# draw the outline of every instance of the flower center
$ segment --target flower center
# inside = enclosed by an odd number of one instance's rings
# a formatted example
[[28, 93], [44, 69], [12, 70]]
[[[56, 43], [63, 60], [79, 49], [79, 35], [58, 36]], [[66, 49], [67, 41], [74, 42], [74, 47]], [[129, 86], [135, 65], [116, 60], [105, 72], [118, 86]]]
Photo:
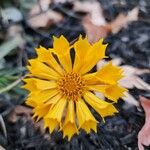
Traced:
[[64, 96], [66, 96], [68, 100], [72, 100], [74, 101], [78, 99], [78, 98], [82, 96], [83, 92], [84, 85], [84, 81], [79, 74], [72, 72], [66, 74], [58, 81], [58, 85], [59, 89], [63, 95]]

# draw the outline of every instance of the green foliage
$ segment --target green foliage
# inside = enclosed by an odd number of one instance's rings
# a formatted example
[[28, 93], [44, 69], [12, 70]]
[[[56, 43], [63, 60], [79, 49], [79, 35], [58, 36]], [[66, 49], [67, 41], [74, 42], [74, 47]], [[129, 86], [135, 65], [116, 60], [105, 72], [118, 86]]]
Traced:
[[19, 83], [20, 83], [22, 78], [21, 76], [21, 72], [25, 70], [25, 68], [17, 68], [13, 70], [9, 69], [1, 69], [0, 72], [0, 94], [4, 92], [6, 92], [14, 88], [15, 87], [17, 87]]

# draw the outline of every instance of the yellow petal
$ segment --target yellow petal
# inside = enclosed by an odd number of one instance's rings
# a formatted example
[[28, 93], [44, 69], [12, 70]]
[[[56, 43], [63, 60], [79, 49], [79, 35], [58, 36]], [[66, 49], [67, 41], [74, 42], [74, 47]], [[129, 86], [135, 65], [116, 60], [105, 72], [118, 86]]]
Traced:
[[94, 95], [94, 94], [90, 92], [86, 92], [84, 96], [84, 98], [88, 104], [92, 106], [94, 110], [95, 109], [99, 114], [99, 116], [100, 114], [102, 118], [103, 118], [107, 116], [113, 115], [114, 113], [118, 112], [114, 106], [112, 104], [102, 100]]
[[38, 106], [39, 102], [35, 100], [37, 99], [34, 99], [34, 95], [35, 97], [40, 94], [40, 91], [38, 90], [34, 90], [36, 91], [31, 91], [27, 98], [25, 102], [28, 106], [34, 107]]
[[47, 90], [34, 92], [30, 93], [29, 98], [27, 100], [31, 102], [34, 102], [39, 105], [49, 100], [54, 96], [58, 94], [58, 90], [56, 89], [50, 89], [52, 90]]
[[111, 85], [87, 85], [88, 90], [95, 91], [99, 92], [104, 94], [106, 89], [107, 88], [109, 88], [107, 87]]
[[53, 52], [57, 55], [60, 62], [66, 71], [69, 72], [72, 70], [72, 63], [70, 55], [70, 48], [69, 43], [65, 37], [63, 36], [58, 37], [60, 38], [56, 38], [54, 35], [53, 39], [54, 37], [54, 41], [53, 46], [54, 50]]
[[88, 90], [95, 91], [102, 93], [103, 95], [109, 99], [115, 101], [113, 102], [117, 102], [117, 101], [120, 97], [124, 96], [124, 92], [128, 90], [124, 88], [119, 86], [120, 85], [89, 85], [87, 86]]
[[46, 115], [44, 119], [45, 125], [45, 127], [48, 127], [50, 131], [50, 133], [54, 131], [53, 130], [61, 124], [61, 121], [62, 117], [67, 101], [65, 98], [60, 99], [56, 104], [55, 104], [53, 108], [49, 110], [48, 114]]
[[47, 114], [51, 106], [50, 104], [42, 104], [40, 105], [39, 105], [33, 109], [34, 114], [33, 117], [33, 118], [37, 117], [36, 121], [37, 121], [43, 117]]
[[37, 89], [37, 87], [33, 78], [26, 78], [22, 80], [25, 82], [25, 85], [22, 86], [22, 88], [26, 88], [24, 89], [31, 91], [36, 91]]
[[36, 107], [37, 105], [36, 101], [33, 100], [29, 98], [28, 99], [27, 98], [25, 102], [26, 104], [27, 105], [32, 107]]
[[89, 71], [96, 65], [98, 61], [106, 57], [105, 55], [105, 51], [107, 46], [107, 44], [102, 44], [103, 40], [104, 39], [100, 39], [98, 42], [94, 43], [88, 52], [85, 56], [85, 58], [84, 67], [83, 65], [80, 71], [80, 73], [84, 74], [85, 73]]
[[62, 128], [63, 132], [63, 137], [68, 136], [69, 141], [70, 140], [72, 136], [76, 133], [78, 133], [78, 132], [75, 121], [75, 115], [74, 110], [75, 112], [74, 107], [74, 103], [71, 99], [68, 103], [68, 110], [67, 111], [65, 120]]
[[91, 133], [90, 132], [92, 128], [96, 133], [97, 129], [97, 122], [93, 115], [92, 114], [89, 109], [86, 105], [82, 99], [78, 99], [80, 100], [76, 101], [76, 110], [77, 116], [79, 127], [80, 128], [84, 129], [87, 133]]
[[85, 121], [81, 128], [83, 129], [88, 133], [90, 133], [92, 129], [94, 132], [97, 132], [97, 123], [94, 121], [88, 120], [86, 121]]
[[54, 105], [60, 100], [62, 96], [59, 94], [56, 95], [47, 101], [46, 103], [42, 104], [36, 106], [33, 111], [34, 111], [34, 116], [32, 117], [37, 117], [38, 115], [37, 121], [41, 118], [45, 116], [46, 116], [46, 115], [51, 108], [53, 108]]
[[116, 66], [114, 66], [113, 67], [112, 62], [110, 62], [103, 67], [97, 72], [95, 77], [100, 81], [105, 83], [112, 84], [117, 84], [115, 83], [123, 77], [122, 72], [124, 71], [120, 68]]
[[29, 60], [29, 62], [31, 66], [29, 66], [27, 67], [32, 74], [33, 76], [38, 77], [44, 79], [57, 80], [60, 76], [58, 73], [46, 65], [42, 63], [36, 59], [31, 59], [33, 60]]
[[52, 89], [57, 87], [57, 83], [54, 81], [48, 81], [35, 78], [27, 78], [22, 81], [26, 82], [27, 83], [23, 86], [22, 87], [28, 90], [34, 92], [32, 91], [41, 90]]
[[62, 98], [62, 95], [58, 93], [58, 94], [53, 97], [46, 102], [45, 104], [51, 104], [52, 106], [50, 107], [53, 107], [58, 101], [59, 100]]
[[57, 119], [51, 118], [44, 118], [44, 128], [48, 128], [47, 127], [49, 128], [49, 132], [52, 133], [55, 128], [59, 126], [59, 121], [58, 123]]
[[124, 92], [125, 92], [128, 90], [124, 88], [117, 85], [111, 85], [109, 86], [105, 89], [104, 95], [109, 99], [115, 101], [113, 102], [117, 102], [117, 101], [120, 97], [124, 96]]
[[56, 71], [61, 74], [63, 74], [63, 71], [59, 64], [58, 64], [56, 60], [53, 56], [50, 50], [48, 50], [45, 48], [41, 46], [38, 48], [36, 48], [36, 51], [38, 55], [38, 60], [47, 64], [51, 67]]
[[84, 64], [85, 66], [84, 62], [85, 56], [88, 52], [91, 46], [87, 39], [88, 38], [82, 39], [82, 36], [80, 36], [77, 42], [76, 41], [74, 45], [75, 53], [75, 59], [73, 69], [74, 72], [79, 72], [79, 71]]
[[54, 50], [55, 48], [56, 54], [60, 55], [64, 55], [64, 53], [67, 53], [67, 49], [68, 50], [70, 45], [66, 38], [62, 35], [58, 38], [54, 36], [53, 37], [54, 40], [53, 45]]
[[94, 73], [89, 73], [82, 76], [84, 80], [86, 85], [91, 85], [100, 84], [101, 83], [96, 77], [96, 72]]
[[37, 88], [43, 90], [56, 88], [57, 87], [57, 83], [54, 81], [49, 81], [38, 79], [34, 79], [36, 83]]

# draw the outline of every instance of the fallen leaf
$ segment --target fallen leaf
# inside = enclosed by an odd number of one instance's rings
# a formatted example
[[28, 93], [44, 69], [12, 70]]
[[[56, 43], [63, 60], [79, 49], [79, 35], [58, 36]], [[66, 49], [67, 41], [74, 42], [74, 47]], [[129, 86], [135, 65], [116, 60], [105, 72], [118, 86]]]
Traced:
[[124, 95], [126, 96], [122, 97], [123, 100], [130, 104], [134, 105], [138, 107], [139, 106], [139, 102], [128, 92], [125, 92]]
[[61, 3], [61, 4], [69, 2], [74, 2], [74, 0], [53, 0], [53, 3], [57, 4]]
[[29, 13], [29, 16], [31, 16], [39, 14], [43, 11], [47, 11], [49, 8], [49, 6], [52, 0], [39, 0], [37, 4], [36, 2], [36, 4], [32, 6], [32, 8]]
[[0, 150], [7, 150], [5, 148], [0, 145]]
[[[82, 23], [83, 26], [90, 42], [92, 43], [97, 41], [100, 38], [104, 38], [110, 33], [115, 33], [119, 32], [122, 28], [127, 26], [131, 21], [136, 21], [138, 18], [139, 9], [136, 6], [135, 8], [130, 11], [129, 11], [127, 15], [123, 14], [122, 13], [117, 16], [113, 21], [109, 23], [103, 22], [104, 18], [102, 12], [103, 11], [100, 11], [101, 15], [97, 16], [96, 19], [96, 20], [100, 20], [101, 24], [98, 25], [98, 24], [93, 23], [92, 18], [92, 14], [90, 13], [86, 16], [83, 18]], [[92, 12], [95, 13], [95, 11]]]
[[113, 65], [115, 65], [119, 66], [123, 61], [121, 58], [115, 58], [111, 60]]
[[148, 146], [150, 145], [150, 99], [148, 99], [144, 97], [140, 97], [140, 101], [143, 108], [145, 112], [145, 123], [144, 125], [138, 134], [138, 144], [139, 150], [144, 150], [144, 149], [143, 145]]
[[25, 106], [19, 105], [15, 106], [15, 107], [12, 112], [8, 115], [8, 120], [11, 122], [15, 123], [18, 119], [19, 117], [23, 115], [24, 116], [25, 116], [27, 120], [32, 122], [33, 123], [35, 128], [37, 129], [38, 128], [40, 129], [41, 133], [45, 133], [45, 130], [44, 125], [42, 120], [38, 121], [39, 122], [34, 121], [33, 117], [32, 119], [32, 113], [33, 115], [32, 109]]
[[108, 27], [105, 25], [107, 24], [103, 15], [102, 9], [99, 2], [98, 2], [94, 0], [92, 1], [75, 1], [74, 4], [74, 8], [73, 6], [74, 11], [79, 12], [83, 12], [88, 14], [84, 17], [83, 16], [82, 22], [81, 22], [85, 30], [89, 40], [92, 43], [96, 41], [100, 38], [102, 37], [106, 37], [109, 32], [110, 32]]
[[28, 15], [28, 23], [31, 27], [36, 28], [40, 28], [47, 27], [51, 25], [59, 22], [63, 20], [63, 16], [59, 13], [50, 9], [49, 6], [51, 2], [51, 0], [39, 0], [39, 2], [34, 5], [30, 11]]
[[28, 24], [34, 28], [47, 27], [53, 24], [63, 21], [63, 16], [59, 13], [56, 12], [52, 10], [48, 10], [48, 11], [41, 13], [32, 17], [28, 19]]
[[[6, 40], [7, 39], [8, 39], [16, 37], [16, 36], [21, 34], [21, 36], [24, 32], [24, 30], [22, 26], [18, 24], [13, 24], [15, 25], [11, 25], [7, 30]], [[24, 38], [23, 37], [23, 39], [24, 39]]]
[[125, 77], [120, 80], [119, 82], [122, 86], [126, 88], [131, 89], [135, 87], [142, 90], [150, 90], [150, 85], [142, 80], [138, 75], [140, 75], [146, 73], [150, 73], [150, 70], [148, 69], [140, 69], [127, 65], [123, 65], [125, 66], [121, 66], [124, 71], [124, 73]]
[[101, 38], [103, 38], [107, 36], [110, 31], [108, 27], [107, 29], [107, 26], [101, 26], [103, 25], [99, 26], [95, 25], [91, 22], [91, 17], [92, 16], [88, 15], [87, 16], [83, 18], [82, 23], [83, 26], [85, 30], [88, 37], [88, 40], [92, 43], [96, 42], [97, 41]]
[[27, 117], [27, 119], [31, 121], [32, 119], [31, 114], [32, 116], [32, 109], [29, 108], [24, 106], [18, 105], [16, 106], [15, 106], [14, 110], [9, 114], [8, 119], [10, 121], [14, 123], [18, 120], [18, 116], [23, 115]]
[[110, 29], [113, 34], [114, 32], [114, 34], [119, 32], [122, 28], [128, 26], [126, 25], [132, 21], [134, 21], [138, 20], [138, 17], [139, 9], [140, 8], [136, 7], [135, 8], [130, 11], [129, 11], [127, 15], [122, 14], [122, 13], [117, 16], [116, 19], [107, 25]]
[[105, 18], [104, 18], [101, 6], [100, 7], [100, 3], [94, 0], [92, 1], [75, 1], [74, 4], [74, 10], [77, 11], [84, 12], [90, 14], [90, 20], [92, 24], [98, 26], [107, 24], [106, 23]]

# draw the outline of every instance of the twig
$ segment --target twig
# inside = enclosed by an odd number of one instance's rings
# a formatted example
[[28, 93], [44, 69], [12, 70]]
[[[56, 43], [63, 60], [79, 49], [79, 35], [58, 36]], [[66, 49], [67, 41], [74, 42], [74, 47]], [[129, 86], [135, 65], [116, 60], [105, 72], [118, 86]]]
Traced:
[[7, 133], [6, 128], [2, 115], [0, 113], [0, 124], [2, 128], [4, 136], [7, 138]]

